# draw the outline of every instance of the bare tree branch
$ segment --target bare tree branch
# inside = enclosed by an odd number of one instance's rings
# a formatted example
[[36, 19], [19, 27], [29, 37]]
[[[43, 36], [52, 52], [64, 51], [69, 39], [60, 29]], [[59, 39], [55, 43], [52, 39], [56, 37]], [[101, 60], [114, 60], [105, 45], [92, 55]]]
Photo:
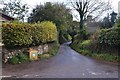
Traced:
[[110, 9], [111, 7], [109, 1], [108, 2], [104, 2], [99, 0], [79, 0], [73, 1], [75, 0], [70, 0], [70, 2], [73, 8], [79, 13], [80, 19], [80, 29], [83, 29], [83, 26], [84, 20], [87, 16], [92, 14], [96, 14], [95, 18], [98, 17], [104, 12]]

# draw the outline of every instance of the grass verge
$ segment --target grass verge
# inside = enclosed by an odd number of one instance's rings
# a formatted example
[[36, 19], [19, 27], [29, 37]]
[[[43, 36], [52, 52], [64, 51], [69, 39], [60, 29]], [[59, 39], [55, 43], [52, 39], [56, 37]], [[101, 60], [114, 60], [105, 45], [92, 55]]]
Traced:
[[93, 52], [89, 50], [81, 49], [80, 49], [77, 44], [75, 47], [75, 43], [74, 45], [70, 45], [70, 47], [79, 53], [83, 55], [91, 57], [96, 59], [103, 60], [111, 62], [118, 62], [119, 60], [119, 56], [116, 54], [103, 53], [99, 53]]

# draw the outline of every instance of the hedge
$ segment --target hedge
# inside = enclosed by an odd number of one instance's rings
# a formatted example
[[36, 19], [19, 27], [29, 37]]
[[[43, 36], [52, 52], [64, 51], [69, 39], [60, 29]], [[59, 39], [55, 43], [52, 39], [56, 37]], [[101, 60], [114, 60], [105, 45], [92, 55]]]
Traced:
[[2, 23], [2, 36], [3, 42], [5, 46], [10, 48], [14, 47], [18, 47], [16, 46], [20, 47], [34, 45], [38, 45], [42, 43], [45, 43], [55, 41], [57, 40], [57, 30], [55, 24], [49, 21], [44, 21], [44, 22], [32, 24], [25, 23], [19, 22], [8, 22]]
[[36, 45], [42, 43], [51, 42], [52, 41], [56, 41], [57, 39], [57, 30], [55, 24], [51, 23], [53, 22], [48, 21], [44, 21], [40, 23], [41, 22], [39, 22], [32, 25], [31, 32], [33, 43], [31, 44]]
[[14, 22], [10, 23], [2, 23], [2, 28], [3, 26], [2, 31], [2, 35], [3, 43], [6, 44], [4, 45], [8, 47], [21, 46], [26, 46], [32, 44], [32, 36], [30, 34], [30, 25], [26, 23], [17, 22]]
[[47, 42], [54, 41], [57, 39], [57, 30], [55, 24], [52, 23], [48, 21], [44, 22], [42, 22], [40, 23], [41, 29], [41, 42], [43, 43]]
[[120, 45], [120, 27], [116, 27], [109, 29], [105, 29], [101, 30], [98, 40], [100, 44], [107, 44], [111, 46], [116, 46]]

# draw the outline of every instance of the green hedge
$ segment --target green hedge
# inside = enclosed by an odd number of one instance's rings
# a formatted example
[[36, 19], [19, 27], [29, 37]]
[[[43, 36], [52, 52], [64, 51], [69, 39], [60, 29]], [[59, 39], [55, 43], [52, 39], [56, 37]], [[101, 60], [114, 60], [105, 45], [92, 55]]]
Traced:
[[32, 24], [25, 23], [19, 22], [12, 22], [2, 23], [2, 28], [3, 26], [2, 32], [2, 36], [3, 42], [5, 45], [5, 46], [10, 48], [18, 46], [20, 47], [34, 45], [38, 45], [42, 43], [45, 43], [55, 41], [57, 40], [57, 30], [55, 24], [52, 24], [54, 23], [48, 21], [44, 21], [44, 22]]
[[27, 55], [23, 53], [17, 53], [19, 54], [15, 55], [12, 57], [8, 59], [9, 63], [14, 64], [18, 64], [27, 62], [29, 59]]
[[31, 44], [36, 45], [42, 43], [50, 42], [58, 40], [57, 39], [57, 30], [55, 24], [51, 23], [53, 22], [46, 21], [44, 21], [40, 23], [39, 22], [32, 25], [31, 32], [32, 37], [33, 41], [33, 43]]
[[118, 27], [114, 27], [116, 28], [106, 29], [101, 30], [98, 40], [99, 43], [102, 44], [106, 44], [112, 46], [116, 46], [120, 45], [120, 35], [119, 37], [120, 33], [120, 28]]
[[119, 61], [118, 52], [119, 47], [120, 43], [120, 28], [118, 24], [116, 28], [116, 26], [112, 28], [108, 29], [103, 29], [98, 32], [97, 32], [91, 36], [92, 37], [88, 40], [86, 40], [82, 41], [78, 39], [74, 40], [72, 44], [70, 45], [72, 49], [73, 49], [78, 52], [84, 55], [90, 56], [95, 58], [104, 60], [108, 61], [117, 62]]
[[12, 22], [14, 23], [3, 23], [2, 26], [3, 27], [2, 30], [2, 35], [3, 43], [6, 44], [4, 45], [8, 47], [19, 46], [26, 46], [32, 44], [32, 36], [30, 34], [30, 25], [26, 23], [16, 22]]
[[46, 43], [44, 42], [49, 42], [57, 40], [57, 30], [55, 24], [52, 23], [48, 21], [46, 22], [42, 22], [40, 23], [41, 29], [41, 42]]

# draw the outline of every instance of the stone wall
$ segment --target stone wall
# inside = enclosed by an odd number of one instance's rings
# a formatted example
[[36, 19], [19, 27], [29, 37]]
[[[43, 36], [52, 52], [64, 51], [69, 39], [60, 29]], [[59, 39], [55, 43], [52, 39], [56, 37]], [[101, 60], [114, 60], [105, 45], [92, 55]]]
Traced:
[[2, 61], [5, 63], [7, 63], [9, 58], [10, 58], [15, 55], [19, 53], [23, 53], [23, 52], [28, 55], [29, 51], [29, 49], [37, 50], [38, 52], [38, 54], [48, 53], [47, 52], [53, 47], [51, 46], [55, 44], [52, 43], [48, 43], [50, 44], [45, 44], [37, 46], [27, 48], [15, 49], [6, 49], [3, 45], [2, 50]]

